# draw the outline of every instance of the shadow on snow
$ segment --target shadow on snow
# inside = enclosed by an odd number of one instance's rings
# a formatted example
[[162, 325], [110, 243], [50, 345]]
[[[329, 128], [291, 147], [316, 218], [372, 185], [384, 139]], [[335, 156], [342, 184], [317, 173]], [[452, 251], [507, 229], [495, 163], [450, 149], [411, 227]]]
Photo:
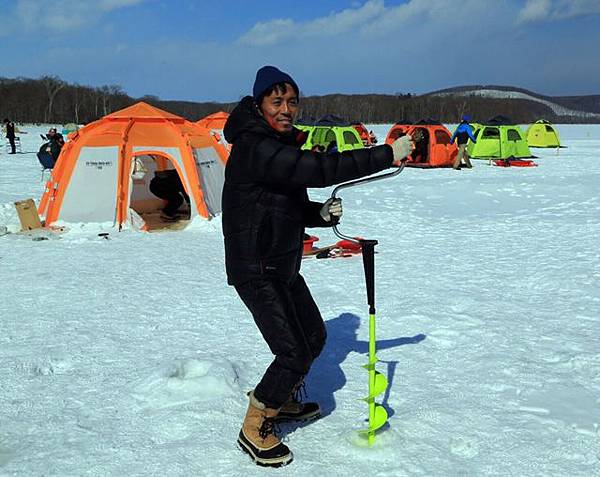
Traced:
[[[327, 343], [321, 355], [314, 363], [309, 374], [306, 379], [308, 399], [318, 401], [321, 407], [322, 417], [326, 417], [334, 411], [336, 407], [335, 392], [343, 388], [347, 381], [341, 365], [352, 351], [367, 356], [369, 342], [358, 340], [357, 333], [362, 321], [357, 315], [349, 313], [343, 313], [338, 317], [325, 322], [328, 334]], [[382, 399], [381, 403], [386, 409], [390, 418], [394, 414], [394, 410], [389, 406], [390, 393], [393, 386], [395, 372], [398, 361], [387, 361], [381, 360], [378, 370], [387, 375], [388, 386]], [[412, 337], [402, 337], [391, 339], [377, 339], [377, 351], [383, 350], [410, 344], [418, 344], [427, 337], [423, 334], [419, 334]], [[288, 428], [290, 432], [309, 423], [292, 424]], [[365, 396], [367, 393], [367, 374], [365, 370]], [[387, 364], [387, 370], [383, 370], [383, 363]]]

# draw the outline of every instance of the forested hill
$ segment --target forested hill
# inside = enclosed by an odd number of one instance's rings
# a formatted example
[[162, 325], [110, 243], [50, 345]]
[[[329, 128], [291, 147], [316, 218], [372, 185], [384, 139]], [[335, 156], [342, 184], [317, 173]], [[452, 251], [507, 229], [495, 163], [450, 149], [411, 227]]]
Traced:
[[[433, 118], [446, 123], [458, 122], [463, 114], [470, 114], [475, 121], [482, 121], [499, 114], [507, 116], [519, 123], [529, 123], [542, 118], [558, 123], [600, 123], [600, 95], [580, 96], [548, 97], [526, 90], [508, 86], [479, 85], [452, 88], [421, 95], [407, 94], [386, 95], [382, 94], [363, 94], [357, 95], [337, 94], [303, 97], [301, 101], [301, 116], [318, 118], [326, 114], [334, 114], [350, 120], [359, 120], [366, 123], [391, 123], [399, 121], [416, 121], [422, 118]], [[45, 76], [38, 79], [20, 78], [12, 79], [0, 78], [0, 119], [6, 117], [18, 123], [51, 123], [62, 124], [70, 122], [84, 124], [139, 101], [143, 101], [193, 121], [219, 110], [230, 111], [236, 103], [166, 101], [154, 96], [130, 97], [119, 85], [109, 85], [94, 87], [70, 84], [54, 76]]]

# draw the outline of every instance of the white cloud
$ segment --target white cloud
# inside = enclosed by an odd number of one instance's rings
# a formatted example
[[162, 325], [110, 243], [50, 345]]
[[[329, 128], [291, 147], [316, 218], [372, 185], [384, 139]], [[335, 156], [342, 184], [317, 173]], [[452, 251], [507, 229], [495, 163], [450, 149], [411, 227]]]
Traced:
[[[425, 30], [434, 24], [445, 30], [455, 29], [465, 22], [470, 22], [471, 18], [490, 9], [480, 0], [462, 0], [461, 9], [468, 11], [470, 15], [457, 15], [455, 0], [410, 0], [398, 6], [386, 6], [384, 0], [369, 0], [363, 3], [353, 2], [352, 7], [304, 22], [299, 22], [286, 18], [257, 23], [246, 33], [238, 39], [238, 43], [256, 47], [276, 45], [291, 41], [296, 42], [312, 38], [334, 38], [350, 33], [357, 39], [363, 39], [369, 37], [382, 37], [394, 33], [402, 34], [407, 29], [414, 31], [421, 27]], [[454, 19], [448, 24], [449, 17]]]
[[527, 23], [546, 19], [550, 16], [552, 4], [550, 0], [528, 0], [523, 8], [518, 14], [517, 19], [517, 23]]
[[339, 12], [333, 12], [326, 16], [306, 22], [296, 22], [290, 19], [277, 19], [267, 22], [260, 22], [253, 26], [246, 34], [239, 38], [239, 43], [257, 46], [271, 45], [291, 40], [296, 41], [304, 38], [329, 37], [334, 37], [361, 27], [378, 17], [385, 12], [384, 0], [370, 0], [360, 6], [343, 10]]
[[557, 15], [561, 18], [568, 18], [577, 16], [600, 13], [600, 1], [596, 0], [562, 0], [559, 2]]
[[[43, 29], [51, 33], [77, 30], [94, 23], [104, 15], [115, 10], [131, 7], [141, 3], [146, 0], [100, 0], [95, 2], [86, 0], [62, 0], [59, 7], [49, 5], [46, 0], [18, 0], [14, 13], [8, 21], [15, 28], [27, 30], [38, 29]], [[10, 17], [11, 13], [5, 13]]]
[[[102, 0], [96, 4], [104, 11], [107, 12], [117, 9], [129, 7], [134, 6], [143, 2], [145, 0]], [[81, 3], [81, 0], [80, 1], [77, 3]]]
[[520, 11], [517, 17], [517, 23], [526, 23], [542, 21], [553, 21], [567, 19], [585, 15], [600, 14], [600, 0], [527, 0], [526, 4]]

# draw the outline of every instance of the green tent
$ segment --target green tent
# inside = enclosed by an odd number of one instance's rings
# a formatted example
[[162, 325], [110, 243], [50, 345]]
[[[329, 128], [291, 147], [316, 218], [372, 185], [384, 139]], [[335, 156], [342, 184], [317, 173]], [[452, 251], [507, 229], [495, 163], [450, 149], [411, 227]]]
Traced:
[[480, 159], [485, 159], [498, 158], [505, 159], [510, 157], [519, 158], [524, 158], [533, 157], [530, 151], [524, 134], [520, 127], [508, 118], [501, 116], [497, 116], [484, 123], [478, 124], [478, 128], [475, 132], [476, 143], [469, 142], [467, 148], [468, 153], [471, 158]]
[[549, 121], [543, 120], [538, 120], [527, 129], [527, 140], [530, 147], [549, 148], [556, 148], [561, 147], [558, 133]]
[[482, 127], [482, 125], [481, 123], [469, 122], [469, 125], [470, 123], [474, 136], [478, 130]]
[[363, 142], [355, 128], [348, 122], [340, 118], [331, 115], [327, 115], [317, 121], [305, 120], [299, 120], [295, 127], [308, 133], [308, 137], [301, 149], [310, 150], [318, 146], [326, 150], [332, 142], [337, 146], [338, 151], [344, 151], [364, 148]]
[[76, 131], [80, 128], [74, 123], [68, 123], [63, 126], [62, 130], [62, 134], [64, 137], [66, 141], [68, 134]]

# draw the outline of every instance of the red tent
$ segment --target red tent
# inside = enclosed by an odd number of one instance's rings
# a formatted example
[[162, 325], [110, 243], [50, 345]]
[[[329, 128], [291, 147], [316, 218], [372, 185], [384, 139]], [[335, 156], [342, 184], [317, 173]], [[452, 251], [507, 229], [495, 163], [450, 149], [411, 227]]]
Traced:
[[390, 144], [402, 136], [408, 134], [414, 137], [422, 136], [422, 140], [416, 142], [415, 149], [407, 161], [406, 165], [412, 167], [432, 168], [437, 167], [451, 167], [459, 150], [456, 145], [450, 143], [451, 133], [446, 127], [439, 123], [421, 121], [416, 124], [402, 124], [396, 123], [390, 130], [387, 135], [385, 143]]

